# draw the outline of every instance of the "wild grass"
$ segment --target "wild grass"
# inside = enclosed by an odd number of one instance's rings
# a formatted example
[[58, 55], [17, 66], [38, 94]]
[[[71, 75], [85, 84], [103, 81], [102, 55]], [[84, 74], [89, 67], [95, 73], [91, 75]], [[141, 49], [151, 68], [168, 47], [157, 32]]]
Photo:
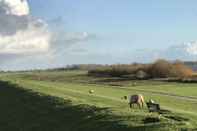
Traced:
[[[120, 81], [123, 86], [117, 87], [111, 86], [107, 82], [96, 82], [103, 79], [104, 78], [91, 78], [84, 75], [85, 72], [42, 72], [40, 73], [5, 74], [1, 74], [1, 80], [10, 82], [0, 82], [0, 102], [2, 103], [0, 123], [1, 123], [0, 130], [10, 131], [15, 130], [34, 131], [32, 130], [41, 131], [79, 131], [83, 130], [88, 131], [92, 130], [99, 131], [120, 131], [135, 130], [144, 131], [142, 130], [150, 131], [165, 130], [163, 131], [184, 130], [194, 130], [197, 125], [197, 114], [196, 110], [197, 106], [197, 101], [186, 100], [170, 96], [166, 96], [158, 94], [153, 94], [150, 92], [146, 92], [148, 90], [157, 90], [157, 87], [162, 88], [157, 91], [165, 91], [165, 87], [170, 88], [170, 87], [180, 89], [180, 92], [184, 92], [185, 88], [189, 88], [194, 92], [195, 84], [179, 87], [182, 84], [172, 83], [168, 83], [149, 81], [137, 81], [137, 86], [132, 86], [127, 79], [126, 84], [125, 81]], [[144, 95], [146, 100], [152, 98], [161, 105], [162, 109], [166, 109], [170, 112], [161, 116], [156, 113], [150, 114], [146, 108], [140, 110], [136, 107], [131, 110], [128, 107], [128, 102], [120, 98], [125, 95], [135, 94], [136, 93], [140, 93]], [[87, 91], [91, 89], [95, 90], [95, 94], [89, 94]], [[133, 88], [143, 89], [145, 92], [132, 89]], [[153, 87], [150, 89], [146, 86]], [[169, 93], [177, 93], [176, 91]], [[189, 96], [189, 92], [185, 95]]]

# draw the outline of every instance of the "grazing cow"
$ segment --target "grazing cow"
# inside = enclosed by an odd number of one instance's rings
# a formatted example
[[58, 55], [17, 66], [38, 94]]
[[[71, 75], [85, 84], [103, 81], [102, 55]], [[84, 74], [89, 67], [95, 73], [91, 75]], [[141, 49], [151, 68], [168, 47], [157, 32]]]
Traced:
[[89, 90], [89, 93], [92, 94], [94, 93], [94, 90]]
[[139, 108], [143, 108], [145, 101], [144, 103], [144, 99], [143, 95], [139, 94], [135, 94], [137, 95], [131, 95], [129, 101], [130, 108], [132, 108], [134, 104], [137, 104]]

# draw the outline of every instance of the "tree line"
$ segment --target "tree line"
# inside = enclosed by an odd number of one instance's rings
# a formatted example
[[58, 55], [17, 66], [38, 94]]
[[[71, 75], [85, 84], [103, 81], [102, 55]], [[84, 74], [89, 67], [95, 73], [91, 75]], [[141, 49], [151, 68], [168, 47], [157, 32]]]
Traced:
[[89, 75], [98, 76], [102, 76], [121, 77], [134, 77], [138, 79], [158, 78], [167, 78], [171, 77], [182, 78], [187, 78], [192, 76], [193, 74], [193, 73], [192, 69], [187, 66], [182, 62], [177, 60], [178, 61], [170, 62], [168, 61], [163, 59], [159, 59], [153, 63], [147, 64], [141, 64], [137, 63], [131, 64], [126, 64], [108, 65], [104, 66], [89, 70], [88, 73]]

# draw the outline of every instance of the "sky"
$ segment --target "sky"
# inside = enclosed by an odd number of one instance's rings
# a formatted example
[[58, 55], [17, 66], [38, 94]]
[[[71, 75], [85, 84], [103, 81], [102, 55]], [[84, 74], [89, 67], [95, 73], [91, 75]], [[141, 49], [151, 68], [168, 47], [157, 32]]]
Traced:
[[152, 0], [147, 1], [141, 0], [76, 0], [15, 0], [0, 0], [0, 57], [1, 61], [0, 65], [0, 69], [5, 70], [19, 70], [41, 68], [48, 68], [59, 67], [71, 64], [112, 64], [121, 63], [144, 62], [150, 62], [156, 59], [163, 58], [171, 60], [179, 59], [184, 60], [197, 60], [197, 0], [162, 0], [164, 1]]
[[[126, 0], [122, 1], [118, 0], [114, 1], [115, 0], [80, 0], [76, 1], [66, 0], [60, 0], [56, 1], [52, 0], [47, 0], [47, 2], [40, 0], [30, 0], [30, 3], [33, 15], [38, 16], [47, 20], [51, 20], [59, 17], [65, 29], [78, 32], [82, 32], [84, 31], [101, 35], [110, 39], [118, 39], [119, 44], [124, 43], [125, 44], [120, 46], [128, 46], [134, 44], [135, 48], [162, 48], [172, 44], [188, 41], [196, 39], [197, 31], [195, 27], [197, 26], [197, 6], [196, 8], [197, 1], [177, 0], [167, 0], [163, 1], [151, 0], [145, 2], [144, 0]], [[111, 42], [110, 44], [115, 44]]]

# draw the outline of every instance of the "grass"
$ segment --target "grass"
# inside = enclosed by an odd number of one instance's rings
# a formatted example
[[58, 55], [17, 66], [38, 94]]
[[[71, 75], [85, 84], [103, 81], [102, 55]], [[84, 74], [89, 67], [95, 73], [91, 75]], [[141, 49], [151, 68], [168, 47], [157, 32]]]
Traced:
[[[91, 130], [100, 131], [116, 131], [139, 130], [154, 131], [161, 130], [168, 131], [189, 129], [194, 130], [197, 125], [197, 113], [195, 109], [197, 108], [197, 102], [192, 100], [186, 100], [170, 96], [155, 94], [146, 91], [151, 90], [155, 90], [159, 92], [167, 92], [164, 87], [171, 88], [175, 88], [179, 89], [179, 92], [183, 92], [189, 88], [190, 92], [195, 92], [195, 84], [189, 85], [187, 83], [188, 87], [178, 83], [169, 83], [149, 81], [137, 81], [137, 86], [131, 86], [132, 81], [120, 81], [116, 80], [113, 82], [118, 82], [122, 85], [119, 87], [110, 86], [111, 81], [102, 81], [107, 78], [91, 78], [84, 75], [85, 72], [79, 72], [48, 72], [34, 73], [34, 72], [15, 74], [1, 74], [1, 81], [10, 81], [8, 82], [0, 82], [0, 87], [1, 91], [0, 100], [3, 105], [0, 111], [0, 116], [2, 116], [0, 120], [0, 130], [19, 130], [32, 131], [30, 130], [43, 131], [45, 130], [50, 131], [59, 131], [63, 130], [74, 131], [83, 130], [87, 131]], [[155, 113], [152, 114], [148, 113], [147, 109], [140, 110], [137, 108], [130, 110], [128, 107], [127, 101], [121, 99], [122, 96], [132, 94], [142, 93], [148, 101], [149, 97], [160, 103], [163, 109], [168, 109], [170, 112], [161, 116]], [[87, 93], [89, 89], [94, 89], [96, 93], [92, 94]], [[146, 90], [144, 92], [132, 89], [135, 88]], [[174, 90], [175, 91], [170, 93], [181, 95]], [[190, 96], [189, 92], [183, 95]]]
[[[13, 75], [14, 78], [18, 77], [33, 80], [37, 80], [48, 81], [64, 83], [81, 83], [88, 84], [103, 85], [107, 85], [122, 86], [127, 87], [133, 89], [139, 89], [149, 91], [167, 93], [171, 93], [177, 95], [189, 96], [196, 97], [197, 99], [197, 91], [195, 91], [197, 87], [197, 83], [182, 83], [172, 82], [168, 82], [145, 80], [138, 81], [134, 80], [117, 78], [101, 77], [90, 77], [85, 74], [88, 72], [82, 71], [61, 71], [63, 72], [57, 71], [53, 71], [55, 72], [47, 72], [37, 73], [31, 72]], [[133, 87], [133, 83], [137, 83], [137, 85]]]
[[124, 125], [120, 125], [119, 122], [121, 118], [110, 115], [110, 113], [107, 108], [98, 108], [80, 104], [81, 105], [74, 105], [69, 101], [64, 101], [60, 99], [48, 96], [41, 96], [35, 93], [34, 93], [20, 89], [10, 84], [5, 82], [1, 82], [1, 97], [0, 102], [2, 103], [1, 107], [1, 111], [0, 116], [1, 114], [0, 125], [0, 130], [5, 131], [11, 131], [15, 130], [26, 131], [64, 131], [81, 130], [85, 130], [89, 131], [98, 129], [101, 131], [108, 129], [111, 130], [128, 130], [129, 128]]

